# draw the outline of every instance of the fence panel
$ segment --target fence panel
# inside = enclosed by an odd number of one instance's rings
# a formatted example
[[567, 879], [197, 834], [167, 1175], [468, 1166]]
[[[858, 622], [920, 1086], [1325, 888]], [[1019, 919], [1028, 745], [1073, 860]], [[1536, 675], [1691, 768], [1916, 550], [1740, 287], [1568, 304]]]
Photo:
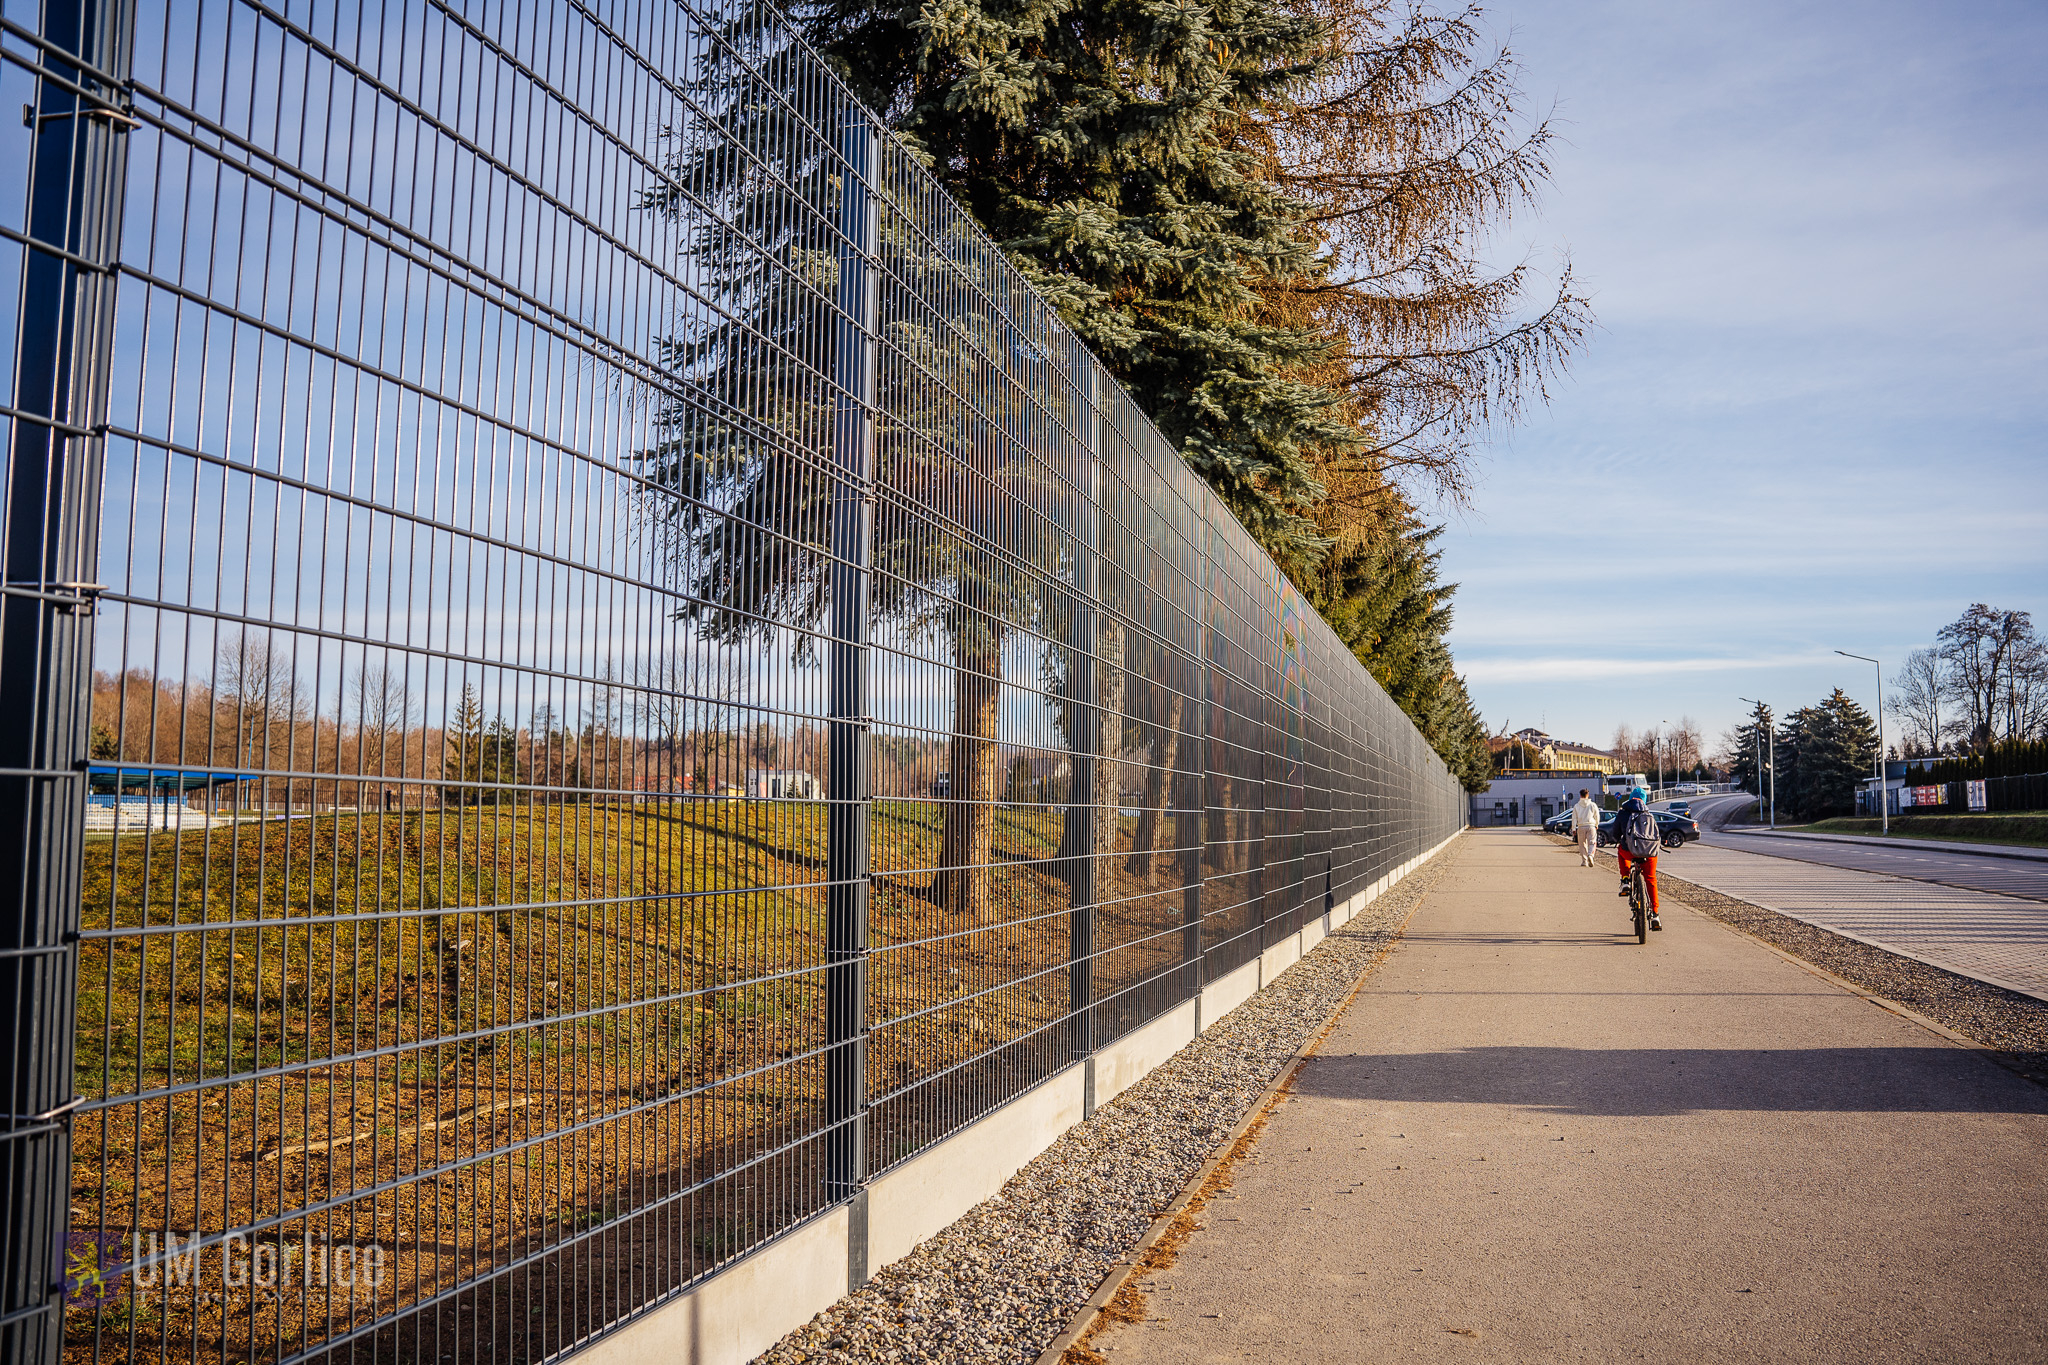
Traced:
[[0, 728], [0, 853], [22, 868], [0, 948], [12, 1042], [4, 1315], [10, 1359], [539, 1359], [559, 1355], [716, 1270], [1193, 992], [1460, 828], [1464, 796], [1417, 731], [1003, 256], [766, 7], [627, 0], [296, 7], [263, 0], [52, 0], [0, 33], [0, 78], [33, 112], [0, 146], [25, 188], [0, 236], [14, 268], [0, 708], [33, 724]]

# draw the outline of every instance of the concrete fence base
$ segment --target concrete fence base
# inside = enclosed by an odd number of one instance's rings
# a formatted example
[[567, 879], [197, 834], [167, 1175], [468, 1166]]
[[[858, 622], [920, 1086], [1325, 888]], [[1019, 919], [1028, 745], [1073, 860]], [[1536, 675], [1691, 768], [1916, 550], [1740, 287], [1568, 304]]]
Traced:
[[874, 1179], [860, 1197], [804, 1221], [710, 1277], [646, 1309], [591, 1344], [577, 1358], [589, 1365], [742, 1365], [990, 1196], [1073, 1125], [1156, 1068], [1455, 839], [1455, 833], [1242, 966], [1207, 984], [1193, 998], [1050, 1077], [970, 1125]]

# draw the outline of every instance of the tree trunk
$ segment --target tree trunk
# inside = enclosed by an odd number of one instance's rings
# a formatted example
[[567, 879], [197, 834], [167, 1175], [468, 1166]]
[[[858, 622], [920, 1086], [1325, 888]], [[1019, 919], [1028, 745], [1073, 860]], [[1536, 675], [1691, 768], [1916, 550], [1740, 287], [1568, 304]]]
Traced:
[[[1098, 619], [1096, 696], [1098, 715], [1093, 792], [1095, 811], [1092, 823], [1091, 852], [1101, 857], [1115, 854], [1120, 821], [1121, 797], [1121, 766], [1116, 757], [1122, 748], [1127, 671], [1124, 666], [1125, 633], [1120, 623], [1105, 614]], [[1106, 867], [1106, 861], [1098, 861], [1098, 868]]]
[[1165, 718], [1154, 729], [1144, 799], [1131, 855], [1127, 867], [1131, 873], [1143, 875], [1148, 886], [1154, 881], [1156, 857], [1165, 823], [1163, 807], [1170, 797], [1177, 761], [1181, 719], [1186, 698], [1176, 689], [1168, 689], [1168, 709]]
[[1207, 812], [1208, 842], [1215, 848], [1214, 866], [1217, 873], [1227, 875], [1237, 871], [1238, 850], [1234, 839], [1236, 812], [1231, 808], [1234, 797], [1234, 779], [1228, 772], [1215, 774], [1217, 805]]
[[949, 793], [944, 815], [940, 868], [933, 882], [933, 897], [946, 912], [972, 916], [982, 923], [992, 919], [991, 868], [998, 779], [997, 723], [1000, 688], [1000, 635], [986, 622], [975, 622], [956, 634], [954, 732], [949, 743]]

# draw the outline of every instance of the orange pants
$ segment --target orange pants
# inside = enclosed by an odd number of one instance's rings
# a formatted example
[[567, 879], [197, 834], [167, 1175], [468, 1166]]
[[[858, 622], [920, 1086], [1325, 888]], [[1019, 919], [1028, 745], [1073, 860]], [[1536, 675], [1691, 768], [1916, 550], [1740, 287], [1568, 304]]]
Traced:
[[1655, 855], [1640, 859], [1633, 858], [1626, 848], [1618, 845], [1616, 849], [1622, 880], [1627, 881], [1633, 864], [1640, 862], [1645, 872], [1651, 912], [1656, 914], [1659, 909], [1659, 895], [1656, 873], [1657, 859]]

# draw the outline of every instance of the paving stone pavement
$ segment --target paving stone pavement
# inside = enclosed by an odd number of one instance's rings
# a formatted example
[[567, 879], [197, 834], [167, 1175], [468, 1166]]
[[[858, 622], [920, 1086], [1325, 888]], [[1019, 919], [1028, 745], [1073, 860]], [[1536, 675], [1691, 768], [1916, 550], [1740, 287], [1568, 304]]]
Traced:
[[1666, 931], [1636, 945], [1607, 872], [1581, 869], [1573, 850], [1519, 831], [1475, 831], [1454, 846], [1455, 859], [1383, 966], [1371, 976], [1171, 1263], [1140, 1280], [1144, 1316], [1096, 1338], [1111, 1365], [1188, 1365], [1192, 1362], [1566, 1361], [1916, 1363], [2048, 1360], [2048, 1179], [2048, 1093], [1964, 1046], [1833, 985], [1703, 914], [1668, 904]]
[[2048, 861], [1981, 855], [1947, 849], [1917, 847], [1904, 841], [1886, 847], [1759, 834], [1733, 828], [1706, 834], [1704, 844], [1744, 852], [1945, 884], [1962, 889], [2007, 894], [2048, 902]]
[[2048, 902], [1972, 890], [1908, 878], [1699, 844], [1669, 853], [1658, 861], [1673, 875], [1733, 897], [1900, 952], [1952, 971], [2048, 1000]]

